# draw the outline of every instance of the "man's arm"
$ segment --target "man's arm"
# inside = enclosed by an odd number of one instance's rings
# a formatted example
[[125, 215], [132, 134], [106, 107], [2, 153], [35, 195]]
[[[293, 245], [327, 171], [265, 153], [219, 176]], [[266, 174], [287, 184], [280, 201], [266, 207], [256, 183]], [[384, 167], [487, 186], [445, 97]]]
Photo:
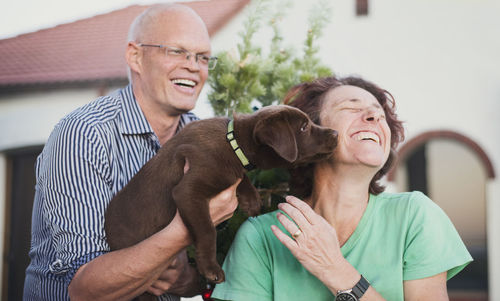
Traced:
[[[172, 263], [178, 253], [182, 251], [192, 242], [187, 229], [177, 213], [171, 223], [162, 230], [143, 241], [131, 247], [107, 253], [98, 257], [79, 268], [72, 280], [68, 289], [71, 300], [128, 300], [146, 291], [162, 274]], [[231, 217], [237, 206], [236, 188], [240, 181], [237, 182], [210, 201], [210, 211], [213, 222], [217, 224]], [[190, 281], [198, 281], [197, 275], [191, 273], [184, 276], [194, 277]]]
[[184, 297], [190, 297], [201, 294], [204, 288], [202, 279], [197, 269], [193, 265], [189, 264], [186, 250], [179, 253], [168, 268], [160, 276], [147, 291], [152, 294], [158, 296], [162, 295], [167, 292], [167, 293]]
[[161, 274], [170, 264], [176, 254], [189, 245], [190, 239], [186, 229], [178, 213], [170, 224], [165, 228], [147, 239], [131, 247], [107, 253], [100, 256], [80, 267], [72, 280], [68, 289], [71, 300], [123, 300], [130, 299], [144, 292]]

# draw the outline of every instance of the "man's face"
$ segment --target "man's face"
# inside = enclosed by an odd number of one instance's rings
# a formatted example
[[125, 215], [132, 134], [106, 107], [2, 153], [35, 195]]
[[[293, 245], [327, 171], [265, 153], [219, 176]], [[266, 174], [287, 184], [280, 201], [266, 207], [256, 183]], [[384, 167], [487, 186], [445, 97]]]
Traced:
[[[192, 110], [208, 76], [208, 68], [197, 62], [194, 55], [188, 59], [184, 56], [167, 55], [167, 48], [147, 47], [140, 47], [139, 51], [142, 51], [142, 66], [139, 78], [146, 101], [151, 102], [148, 106], [176, 115]], [[193, 54], [200, 54], [211, 55], [209, 36], [205, 26], [200, 19], [184, 12], [174, 12], [159, 18], [150, 34], [144, 36], [144, 41], [137, 41], [146, 44], [160, 44], [186, 50]]]

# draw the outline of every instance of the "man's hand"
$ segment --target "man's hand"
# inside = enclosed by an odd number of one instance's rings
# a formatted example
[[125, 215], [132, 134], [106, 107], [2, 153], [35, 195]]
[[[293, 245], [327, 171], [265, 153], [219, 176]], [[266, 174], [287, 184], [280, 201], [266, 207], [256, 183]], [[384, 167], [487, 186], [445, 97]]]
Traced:
[[210, 214], [212, 221], [215, 226], [232, 217], [238, 205], [238, 202], [236, 194], [236, 189], [242, 179], [238, 179], [235, 183], [220, 193], [210, 200], [209, 204]]
[[[165, 269], [156, 281], [149, 287], [147, 291], [152, 294], [158, 296], [167, 293], [183, 296], [193, 296], [200, 293], [202, 288], [199, 279], [198, 271], [188, 263], [187, 254], [184, 249], [175, 257], [167, 269]], [[232, 216], [238, 205], [236, 194], [236, 189], [242, 179], [238, 179], [235, 183], [217, 195], [209, 201], [210, 215], [215, 226], [232, 217]], [[174, 219], [180, 219], [178, 211]]]
[[[236, 189], [242, 179], [238, 179], [235, 183], [217, 195], [209, 201], [210, 214], [212, 221], [215, 226], [232, 217], [238, 205], [236, 194]], [[189, 171], [189, 162], [187, 158], [184, 167], [184, 175]]]
[[184, 249], [174, 258], [171, 264], [150, 287], [147, 291], [152, 294], [158, 296], [168, 293], [186, 297], [190, 297], [199, 294], [202, 289], [197, 270], [188, 263], [187, 253]]

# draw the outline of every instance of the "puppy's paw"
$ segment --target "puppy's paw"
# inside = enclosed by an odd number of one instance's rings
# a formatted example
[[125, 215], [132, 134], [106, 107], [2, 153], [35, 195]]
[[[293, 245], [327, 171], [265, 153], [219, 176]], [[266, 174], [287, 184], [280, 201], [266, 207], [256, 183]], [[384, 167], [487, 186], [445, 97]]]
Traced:
[[248, 216], [255, 216], [259, 214], [261, 210], [261, 204], [259, 200], [258, 200], [249, 204], [249, 205], [245, 212], [246, 212]]
[[207, 280], [208, 281], [214, 283], [221, 283], [225, 281], [225, 276], [224, 272], [220, 266], [216, 263], [215, 264], [211, 264], [204, 268], [200, 267], [201, 266], [198, 267], [199, 271]]
[[247, 195], [243, 195], [242, 197], [238, 197], [238, 198], [240, 209], [244, 212], [249, 216], [255, 216], [259, 214], [261, 209], [262, 204], [260, 198], [260, 196], [256, 190], [255, 190], [253, 194]]

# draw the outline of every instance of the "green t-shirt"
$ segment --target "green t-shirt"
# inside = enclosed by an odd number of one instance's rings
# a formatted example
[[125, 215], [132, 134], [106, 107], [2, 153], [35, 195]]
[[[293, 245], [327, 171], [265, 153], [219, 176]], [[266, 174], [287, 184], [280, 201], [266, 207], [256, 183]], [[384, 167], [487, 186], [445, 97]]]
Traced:
[[[410, 193], [382, 193], [378, 195], [371, 195], [366, 210], [355, 231], [341, 249], [344, 256], [370, 283], [386, 300], [404, 300], [403, 289], [403, 281], [423, 278], [447, 271], [448, 280], [463, 269], [472, 259], [453, 225], [445, 213], [425, 195], [419, 192]], [[334, 300], [334, 295], [315, 277], [308, 272], [293, 256], [290, 252], [272, 233], [270, 226], [277, 225], [286, 233], [276, 217], [276, 211], [254, 218], [250, 218], [241, 226], [227, 255], [223, 266], [226, 276], [226, 281], [216, 286], [212, 297], [217, 299], [241, 301], [288, 300]]]

